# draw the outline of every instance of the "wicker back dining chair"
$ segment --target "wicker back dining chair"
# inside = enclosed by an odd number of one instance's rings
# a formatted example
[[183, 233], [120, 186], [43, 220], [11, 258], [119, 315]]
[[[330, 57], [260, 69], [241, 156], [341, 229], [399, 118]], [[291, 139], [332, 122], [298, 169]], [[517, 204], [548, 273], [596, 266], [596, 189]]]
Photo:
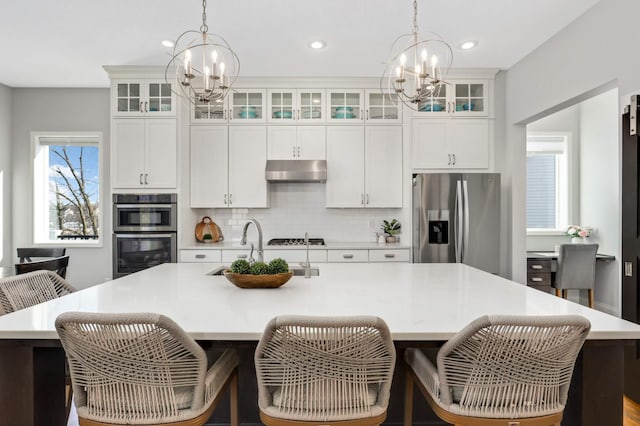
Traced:
[[54, 272], [49, 270], [37, 270], [37, 271], [0, 279], [0, 308], [3, 312], [0, 313], [8, 313], [25, 308], [57, 298], [71, 293], [77, 290], [71, 284]]
[[55, 271], [60, 277], [65, 278], [69, 260], [69, 255], [43, 260], [15, 264], [15, 268], [16, 274], [22, 274], [38, 270], [48, 270]]
[[395, 351], [388, 327], [382, 319], [370, 316], [324, 317], [308, 316], [279, 316], [269, 322], [256, 349], [255, 360], [258, 385], [258, 403], [262, 422], [268, 426], [276, 425], [287, 426], [311, 424], [352, 425], [379, 425], [385, 420], [395, 362]]
[[562, 292], [562, 297], [567, 299], [567, 290], [572, 289], [582, 290], [584, 289], [588, 290], [588, 301], [589, 307], [594, 308], [594, 291], [596, 270], [596, 257], [599, 245], [597, 244], [561, 244], [559, 248], [558, 261], [557, 259], [558, 267], [552, 285], [555, 290], [556, 296], [560, 296], [560, 292]]
[[590, 323], [586, 318], [574, 315], [555, 316], [484, 316], [472, 322], [441, 347], [437, 355], [437, 368], [421, 350], [412, 347], [405, 351], [406, 368], [405, 417], [404, 426], [410, 426], [412, 421], [413, 387], [415, 383], [435, 413], [444, 421], [457, 425], [490, 426], [539, 426], [560, 425], [576, 359], [590, 329]]
[[209, 367], [205, 351], [172, 320], [162, 315], [149, 313], [109, 314], [74, 312], [68, 312], [60, 315], [56, 320], [56, 328], [67, 356], [80, 426], [147, 425], [166, 424], [174, 426], [197, 426], [205, 424], [227, 388], [231, 389], [231, 426], [238, 426], [237, 397], [237, 370], [239, 359], [235, 350], [227, 349]]

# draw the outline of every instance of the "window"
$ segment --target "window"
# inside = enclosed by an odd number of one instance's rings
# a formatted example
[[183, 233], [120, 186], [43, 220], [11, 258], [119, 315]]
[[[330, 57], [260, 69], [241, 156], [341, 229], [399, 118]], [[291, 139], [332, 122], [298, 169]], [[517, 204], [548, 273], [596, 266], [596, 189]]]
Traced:
[[100, 178], [101, 174], [101, 152], [102, 132], [82, 133], [73, 133], [37, 133], [32, 135], [33, 143], [34, 221], [33, 238], [35, 244], [91, 245], [95, 246], [100, 244], [101, 204]]
[[570, 134], [553, 133], [549, 134], [529, 133], [527, 137], [527, 232], [532, 233], [547, 233], [564, 232], [569, 222], [569, 164], [568, 159]]

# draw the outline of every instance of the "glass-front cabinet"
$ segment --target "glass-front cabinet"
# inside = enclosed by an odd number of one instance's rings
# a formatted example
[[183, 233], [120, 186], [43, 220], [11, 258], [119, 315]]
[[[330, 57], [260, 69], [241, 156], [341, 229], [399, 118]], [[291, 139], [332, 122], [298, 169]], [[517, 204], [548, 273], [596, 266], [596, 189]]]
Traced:
[[175, 116], [176, 102], [175, 95], [172, 90], [172, 85], [162, 80], [114, 80], [112, 94], [113, 98], [113, 116]]
[[315, 122], [325, 122], [325, 90], [317, 89], [271, 89], [268, 92], [268, 108], [269, 114], [267, 118], [269, 122], [284, 124], [288, 123]]
[[197, 100], [195, 104], [192, 106], [191, 123], [203, 123], [228, 122], [228, 97], [224, 97], [226, 98], [207, 102]]
[[340, 89], [338, 90], [328, 90], [329, 104], [329, 110], [327, 118], [327, 122], [338, 123], [361, 123], [364, 119], [364, 90], [348, 90]]
[[365, 117], [368, 123], [398, 123], [402, 122], [402, 102], [400, 102], [396, 93], [387, 92], [383, 92], [378, 89], [369, 89], [365, 91], [366, 102]]
[[232, 93], [229, 101], [230, 103], [229, 107], [230, 111], [229, 120], [237, 123], [248, 122], [266, 122], [266, 90], [254, 89], [256, 90], [245, 90], [239, 89]]
[[418, 115], [431, 116], [484, 116], [488, 116], [488, 84], [486, 80], [461, 80], [459, 81], [450, 81], [437, 85], [432, 96], [418, 105]]

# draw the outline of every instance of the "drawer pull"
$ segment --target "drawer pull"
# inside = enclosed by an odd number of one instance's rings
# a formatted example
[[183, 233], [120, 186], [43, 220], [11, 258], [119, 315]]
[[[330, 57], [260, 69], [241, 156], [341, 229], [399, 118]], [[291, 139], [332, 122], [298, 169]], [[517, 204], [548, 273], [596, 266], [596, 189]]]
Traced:
[[343, 254], [343, 258], [347, 259], [351, 259], [355, 256], [352, 254]]
[[531, 281], [536, 282], [542, 282], [543, 280], [542, 278], [538, 277], [533, 277], [532, 276]]
[[196, 254], [195, 257], [197, 259], [202, 259], [206, 258], [206, 255], [204, 254]]
[[246, 254], [238, 254], [237, 257], [239, 259], [245, 259], [249, 256]]
[[395, 254], [391, 253], [385, 253], [384, 256], [386, 258], [394, 258], [395, 256]]
[[530, 268], [534, 269], [539, 270], [543, 269], [543, 266], [541, 265], [535, 264], [530, 266], [532, 267]]

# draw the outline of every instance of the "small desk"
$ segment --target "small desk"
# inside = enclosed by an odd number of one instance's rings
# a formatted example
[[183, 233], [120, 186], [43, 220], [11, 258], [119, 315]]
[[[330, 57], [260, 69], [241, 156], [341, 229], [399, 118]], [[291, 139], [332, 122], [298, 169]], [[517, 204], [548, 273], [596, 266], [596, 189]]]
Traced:
[[[551, 286], [555, 278], [555, 274], [557, 270], [557, 265], [558, 253], [550, 251], [527, 251], [527, 285], [542, 291], [551, 292]], [[615, 261], [615, 256], [598, 253], [596, 256], [596, 262], [611, 262]]]

